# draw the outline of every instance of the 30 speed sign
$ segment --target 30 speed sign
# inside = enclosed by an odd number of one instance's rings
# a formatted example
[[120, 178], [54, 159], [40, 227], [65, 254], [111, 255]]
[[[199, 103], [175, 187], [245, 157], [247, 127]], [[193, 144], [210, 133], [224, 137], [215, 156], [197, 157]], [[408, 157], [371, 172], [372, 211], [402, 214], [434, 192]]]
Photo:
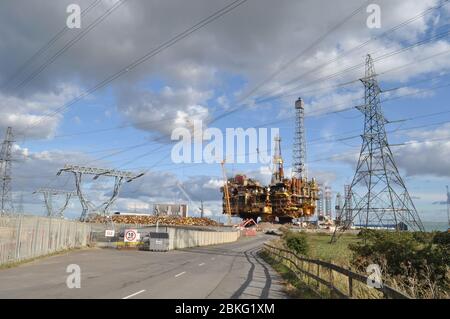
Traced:
[[138, 238], [138, 233], [136, 229], [127, 229], [129, 230], [125, 230], [124, 235], [124, 242], [137, 242]]

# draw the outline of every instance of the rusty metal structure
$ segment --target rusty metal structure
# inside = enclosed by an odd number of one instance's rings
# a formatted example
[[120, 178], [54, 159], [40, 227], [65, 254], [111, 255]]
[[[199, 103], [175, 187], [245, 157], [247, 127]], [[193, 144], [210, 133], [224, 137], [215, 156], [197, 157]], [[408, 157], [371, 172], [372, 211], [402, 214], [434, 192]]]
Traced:
[[[249, 178], [244, 175], [239, 175], [225, 180], [225, 185], [221, 189], [223, 196], [223, 213], [244, 219], [252, 219], [256, 221], [259, 217], [264, 221], [272, 222], [277, 221], [281, 223], [290, 222], [295, 218], [307, 218], [315, 215], [319, 188], [315, 179], [308, 180], [304, 161], [305, 155], [300, 153], [305, 151], [304, 145], [298, 148], [302, 151], [293, 157], [301, 159], [293, 164], [296, 167], [293, 178], [287, 178], [284, 173], [284, 163], [281, 150], [281, 139], [278, 135], [275, 139], [273, 162], [273, 169], [271, 181], [269, 185], [262, 185], [259, 181]], [[300, 98], [296, 103], [296, 112], [301, 108], [303, 111], [303, 103]], [[297, 133], [294, 144], [302, 144], [303, 138], [298, 139]], [[303, 126], [302, 116], [303, 112], [297, 112], [301, 117], [296, 119]], [[304, 133], [303, 127], [299, 132]]]

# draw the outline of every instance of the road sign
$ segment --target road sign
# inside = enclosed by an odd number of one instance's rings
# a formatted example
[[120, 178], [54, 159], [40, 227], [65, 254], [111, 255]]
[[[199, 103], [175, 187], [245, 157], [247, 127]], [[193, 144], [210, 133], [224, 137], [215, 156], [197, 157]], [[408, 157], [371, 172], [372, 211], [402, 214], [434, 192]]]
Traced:
[[105, 237], [114, 237], [115, 233], [115, 231], [113, 230], [105, 230]]
[[137, 242], [138, 238], [138, 233], [136, 229], [127, 229], [129, 230], [125, 230], [124, 235], [124, 242]]

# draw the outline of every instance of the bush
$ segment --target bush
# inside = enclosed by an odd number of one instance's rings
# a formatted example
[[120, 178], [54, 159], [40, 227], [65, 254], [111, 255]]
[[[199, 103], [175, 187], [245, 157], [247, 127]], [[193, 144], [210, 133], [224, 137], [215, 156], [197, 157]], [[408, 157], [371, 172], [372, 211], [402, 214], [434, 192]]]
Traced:
[[293, 251], [298, 254], [305, 255], [307, 255], [309, 250], [309, 246], [307, 241], [306, 236], [304, 233], [296, 232], [285, 232], [283, 236], [283, 238], [287, 247]]
[[417, 297], [421, 297], [427, 293], [427, 289], [433, 288], [432, 296], [436, 297], [436, 291], [441, 291], [448, 294], [449, 286], [448, 276], [450, 261], [450, 252], [449, 247], [450, 237], [448, 233], [439, 233], [441, 232], [427, 233], [396, 232], [369, 230], [362, 230], [358, 236], [363, 240], [356, 244], [348, 245], [353, 253], [352, 264], [360, 271], [365, 272], [366, 267], [370, 264], [379, 264], [383, 269], [383, 273], [399, 282], [403, 282], [407, 287], [413, 281], [416, 288]]

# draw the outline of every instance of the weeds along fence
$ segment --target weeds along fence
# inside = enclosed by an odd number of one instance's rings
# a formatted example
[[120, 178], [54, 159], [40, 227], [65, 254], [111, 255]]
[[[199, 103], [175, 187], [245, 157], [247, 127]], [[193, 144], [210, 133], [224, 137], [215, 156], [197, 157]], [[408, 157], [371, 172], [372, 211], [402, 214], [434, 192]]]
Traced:
[[409, 296], [384, 284], [381, 288], [372, 288], [367, 285], [368, 277], [331, 263], [325, 262], [320, 260], [303, 257], [296, 254], [289, 250], [271, 245], [266, 243], [263, 249], [271, 258], [282, 263], [294, 273], [300, 281], [304, 283], [317, 293], [321, 295], [326, 294], [333, 298], [341, 298], [346, 299], [353, 298], [357, 299], [362, 298], [409, 299]]
[[78, 248], [89, 245], [90, 240], [91, 226], [88, 224], [55, 218], [17, 215], [18, 216], [4, 216], [0, 217], [0, 265], [12, 263], [50, 254], [60, 251], [73, 248]]

